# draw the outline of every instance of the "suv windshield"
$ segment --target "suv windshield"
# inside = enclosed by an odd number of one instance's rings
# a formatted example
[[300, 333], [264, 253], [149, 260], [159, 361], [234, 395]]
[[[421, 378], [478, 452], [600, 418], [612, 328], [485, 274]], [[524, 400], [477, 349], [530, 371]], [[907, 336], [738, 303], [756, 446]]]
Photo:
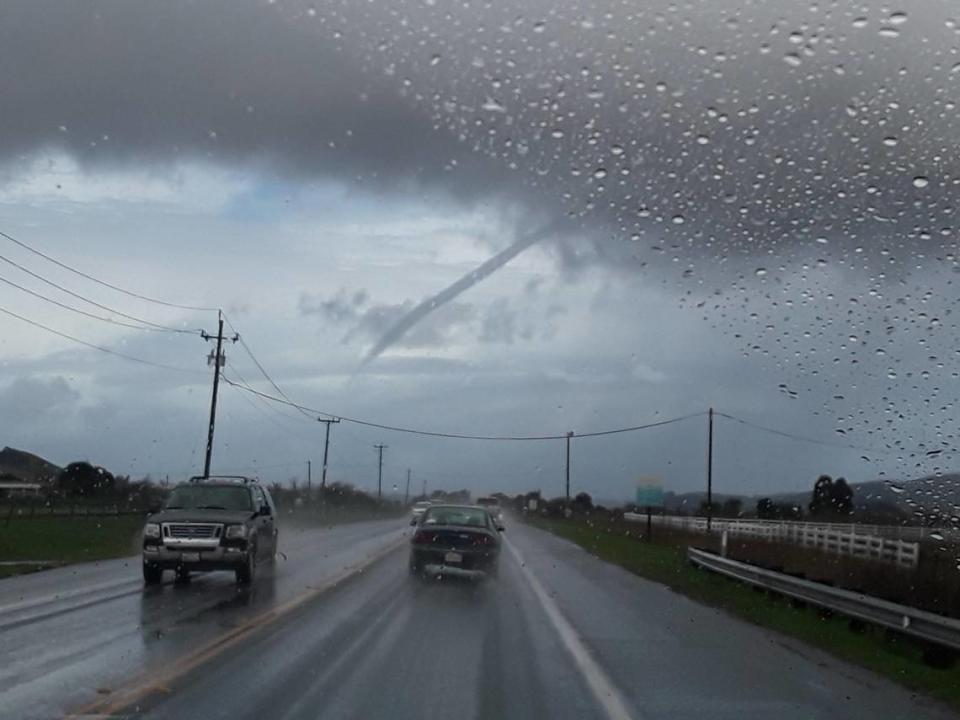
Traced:
[[176, 488], [172, 491], [164, 507], [168, 510], [177, 509], [214, 509], [244, 511], [253, 509], [249, 490], [244, 487], [213, 485], [184, 485]]

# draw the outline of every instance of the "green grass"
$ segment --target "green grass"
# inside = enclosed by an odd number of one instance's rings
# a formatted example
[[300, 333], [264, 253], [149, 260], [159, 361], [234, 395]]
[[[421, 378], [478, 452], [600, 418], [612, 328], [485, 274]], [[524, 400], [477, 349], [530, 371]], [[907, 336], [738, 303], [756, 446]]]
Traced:
[[[94, 517], [45, 517], [0, 519], [0, 561], [53, 561], [59, 564], [89, 561], [128, 556], [137, 552], [137, 539], [144, 522], [143, 516], [137, 515]], [[30, 565], [0, 566], [0, 576], [33, 571], [38, 567]]]
[[840, 616], [826, 617], [816, 609], [795, 607], [786, 599], [760, 592], [747, 585], [695, 567], [686, 558], [686, 542], [673, 542], [667, 537], [660, 542], [645, 543], [620, 531], [614, 532], [576, 520], [548, 520], [537, 518], [532, 524], [576, 543], [603, 560], [619, 565], [636, 574], [663, 584], [678, 592], [704, 604], [720, 608], [738, 617], [798, 639], [849, 662], [860, 665], [916, 691], [926, 694], [960, 710], [960, 672], [957, 668], [939, 669], [923, 663], [924, 651], [920, 644], [880, 628], [868, 627], [853, 631], [849, 619]]

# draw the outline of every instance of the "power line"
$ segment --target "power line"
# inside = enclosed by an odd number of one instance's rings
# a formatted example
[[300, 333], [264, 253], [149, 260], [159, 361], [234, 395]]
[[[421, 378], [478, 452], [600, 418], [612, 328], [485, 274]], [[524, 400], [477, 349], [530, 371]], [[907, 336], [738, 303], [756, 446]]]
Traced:
[[55, 300], [44, 295], [22, 286], [4, 277], [0, 276], [0, 281], [6, 284], [32, 296], [67, 310], [89, 318], [116, 325], [129, 328], [148, 331], [166, 331], [166, 328], [159, 328], [124, 322], [113, 318], [100, 316]]
[[198, 374], [199, 371], [158, 363], [110, 349], [75, 337], [28, 318], [0, 306], [0, 312], [9, 316], [20, 320], [28, 324], [63, 338], [95, 350], [133, 362], [162, 369], [191, 374]]
[[224, 313], [224, 318], [237, 337], [241, 345], [264, 377], [270, 384], [280, 395], [284, 399], [304, 415], [312, 420], [315, 419], [305, 411], [297, 406], [272, 378], [261, 364], [243, 338]]
[[[104, 310], [156, 329], [176, 333], [195, 334], [199, 331], [173, 327], [152, 322], [124, 312], [92, 300], [53, 281], [0, 254], [0, 261], [6, 262], [38, 280], [82, 301]], [[0, 236], [4, 235], [0, 231]]]
[[728, 419], [749, 427], [771, 434], [803, 442], [825, 446], [847, 449], [852, 449], [864, 452], [882, 453], [889, 452], [888, 450], [881, 451], [874, 448], [863, 447], [852, 444], [827, 441], [784, 431], [762, 425], [722, 412], [716, 411], [715, 415]]
[[[476, 435], [431, 431], [375, 423], [315, 409], [259, 391], [247, 385], [235, 382], [224, 376], [223, 380], [233, 386], [271, 401], [289, 405], [305, 411], [330, 417], [337, 417], [346, 422], [389, 431], [423, 436], [456, 439], [492, 441], [541, 441], [566, 439], [568, 435], [512, 436]], [[687, 415], [641, 425], [602, 431], [576, 434], [577, 438], [595, 437], [642, 430], [668, 425], [704, 415], [704, 411]]]
[[175, 303], [154, 298], [126, 289], [95, 277], [77, 269], [48, 255], [0, 230], [0, 236], [38, 256], [66, 270], [86, 279], [123, 294], [148, 302], [173, 308], [196, 311], [207, 312], [217, 311], [218, 308], [195, 306]]

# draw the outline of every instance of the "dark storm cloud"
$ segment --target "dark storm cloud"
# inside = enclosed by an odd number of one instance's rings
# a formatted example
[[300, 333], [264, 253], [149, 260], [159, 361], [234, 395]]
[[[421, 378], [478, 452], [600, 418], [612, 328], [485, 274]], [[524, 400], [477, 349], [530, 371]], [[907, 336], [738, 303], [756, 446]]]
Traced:
[[396, 81], [366, 67], [306, 14], [247, 0], [148, 2], [105, 1], [52, 3], [26, 1], [5, 3], [0, 15], [0, 91], [6, 109], [0, 118], [0, 158], [9, 162], [40, 149], [65, 149], [89, 167], [126, 163], [140, 168], [182, 160], [204, 160], [232, 164], [262, 163], [293, 178], [326, 175], [372, 184], [440, 181], [443, 161], [458, 157], [472, 172], [442, 177], [445, 188], [457, 193], [461, 178], [476, 182], [484, 173], [446, 133], [436, 133], [421, 112], [400, 98]]
[[640, 9], [611, 2], [532, 2], [449, 7], [434, 3], [260, 2], [249, 0], [138, 2], [106, 0], [52, 4], [25, 0], [5, 4], [0, 25], [0, 92], [6, 109], [0, 118], [0, 155], [10, 160], [44, 147], [64, 148], [89, 165], [199, 159], [228, 163], [264, 163], [290, 176], [332, 176], [370, 186], [443, 188], [472, 200], [491, 194], [519, 196], [550, 214], [572, 213], [591, 228], [588, 238], [567, 238], [561, 256], [569, 265], [602, 262], [629, 270], [649, 260], [648, 240], [687, 256], [734, 257], [772, 250], [788, 258], [820, 236], [849, 245], [865, 234], [899, 239], [942, 230], [958, 170], [950, 148], [957, 131], [952, 95], [958, 76], [946, 50], [956, 38], [946, 21], [950, 4], [901, 3], [896, 19], [878, 6], [857, 15], [841, 8], [772, 2], [743, 13], [735, 2], [651, 3]]

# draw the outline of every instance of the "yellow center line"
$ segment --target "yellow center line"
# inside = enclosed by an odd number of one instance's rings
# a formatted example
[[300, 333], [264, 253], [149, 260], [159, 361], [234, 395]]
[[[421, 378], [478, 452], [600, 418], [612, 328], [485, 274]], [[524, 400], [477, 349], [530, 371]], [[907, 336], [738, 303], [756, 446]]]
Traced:
[[146, 672], [114, 692], [107, 698], [98, 699], [67, 713], [66, 718], [71, 719], [109, 717], [155, 693], [169, 694], [171, 685], [179, 678], [228, 649], [238, 644], [255, 631], [276, 621], [298, 607], [324, 593], [388, 555], [403, 544], [405, 539], [401, 538], [357, 564], [351, 565], [319, 585], [310, 586], [309, 590], [272, 609], [252, 618], [230, 631], [212, 640], [181, 658], [172, 666], [165, 670]]

